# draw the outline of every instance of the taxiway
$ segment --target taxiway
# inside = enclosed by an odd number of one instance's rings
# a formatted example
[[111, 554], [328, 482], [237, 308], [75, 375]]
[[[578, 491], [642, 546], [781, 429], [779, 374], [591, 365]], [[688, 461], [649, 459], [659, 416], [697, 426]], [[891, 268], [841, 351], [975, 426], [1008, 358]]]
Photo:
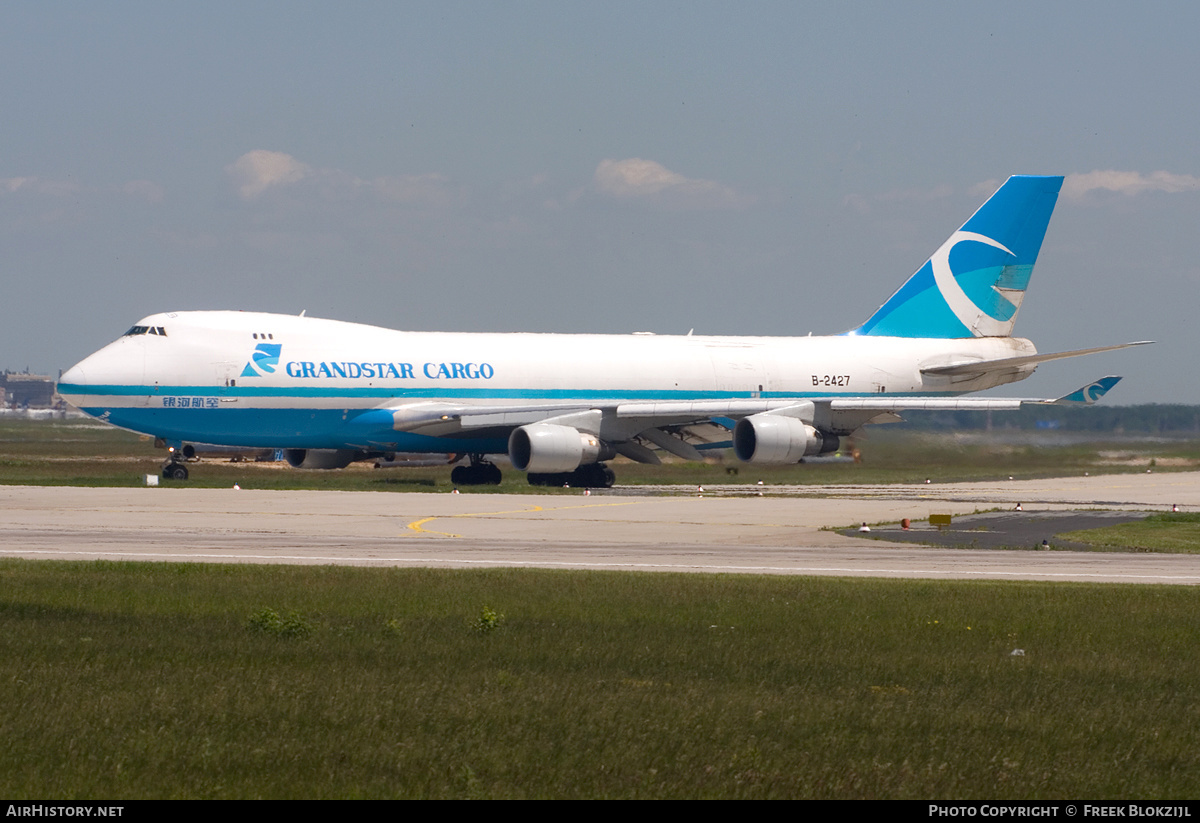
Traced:
[[0, 555], [36, 558], [456, 567], [514, 566], [692, 572], [1095, 581], [1200, 584], [1200, 556], [1077, 552], [947, 549], [862, 539], [827, 530], [857, 523], [898, 523], [901, 518], [923, 519], [932, 513], [962, 514], [1021, 502], [1027, 510], [1086, 508], [1165, 510], [1174, 503], [1189, 510], [1200, 510], [1200, 473], [1163, 473], [1042, 480], [907, 486], [794, 487], [787, 497], [780, 488], [724, 487], [701, 494], [631, 495], [620, 490], [586, 495], [419, 494], [166, 488], [1, 487]]

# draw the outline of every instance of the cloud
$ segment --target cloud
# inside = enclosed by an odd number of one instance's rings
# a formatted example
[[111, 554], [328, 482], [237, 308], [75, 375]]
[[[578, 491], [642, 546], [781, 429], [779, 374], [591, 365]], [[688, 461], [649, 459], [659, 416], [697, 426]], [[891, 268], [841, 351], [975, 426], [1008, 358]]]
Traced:
[[79, 188], [76, 184], [65, 181], [46, 180], [32, 176], [29, 177], [0, 178], [0, 194], [31, 193], [54, 196], [62, 196], [78, 192]]
[[354, 185], [367, 187], [374, 191], [382, 200], [406, 204], [421, 204], [445, 207], [461, 200], [466, 194], [453, 186], [443, 175], [435, 173], [419, 175], [380, 177], [368, 182], [355, 179]]
[[23, 188], [27, 189], [31, 187], [31, 183], [35, 182], [37, 178], [29, 177], [16, 177], [14, 178], [8, 178], [0, 179], [0, 190], [6, 193], [15, 193]]
[[149, 180], [137, 180], [126, 183], [121, 190], [127, 195], [144, 200], [150, 203], [159, 203], [164, 199], [165, 193], [161, 186]]
[[226, 167], [226, 171], [234, 181], [242, 198], [249, 200], [257, 197], [270, 187], [295, 183], [312, 174], [312, 168], [285, 153], [259, 149], [245, 153], [234, 163]]
[[466, 193], [438, 173], [415, 175], [381, 176], [367, 181], [341, 169], [323, 168], [317, 169], [285, 153], [266, 150], [254, 150], [244, 154], [225, 169], [236, 187], [240, 197], [251, 202], [270, 189], [294, 188], [301, 202], [338, 202], [370, 195], [385, 203], [442, 207], [462, 202]]
[[969, 187], [968, 192], [971, 196], [984, 199], [988, 198], [998, 190], [1005, 180], [997, 178], [991, 178]]
[[598, 191], [619, 199], [639, 199], [682, 208], [743, 208], [753, 203], [753, 198], [742, 195], [730, 188], [710, 180], [688, 178], [670, 170], [656, 162], [639, 158], [630, 158], [623, 160], [606, 159], [600, 162], [594, 174], [594, 184]]
[[1088, 173], [1067, 175], [1062, 190], [1064, 196], [1074, 199], [1081, 199], [1095, 191], [1107, 191], [1130, 195], [1151, 191], [1174, 193], [1200, 190], [1200, 177], [1161, 171], [1152, 172], [1148, 174], [1132, 171], [1097, 170]]

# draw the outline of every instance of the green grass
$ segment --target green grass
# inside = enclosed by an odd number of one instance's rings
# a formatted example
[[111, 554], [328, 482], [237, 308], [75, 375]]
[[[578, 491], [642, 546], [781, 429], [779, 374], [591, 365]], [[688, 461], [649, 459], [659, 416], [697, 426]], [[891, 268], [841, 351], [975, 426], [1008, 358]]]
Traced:
[[1089, 544], [1099, 548], [1176, 553], [1200, 553], [1200, 513], [1155, 513], [1141, 521], [1101, 528], [1068, 532], [1058, 536], [1064, 539]]
[[0, 564], [0, 794], [11, 798], [270, 797], [416, 797], [1173, 798], [1200, 794], [1200, 674], [1195, 648], [1200, 616], [1194, 588], [498, 570], [468, 571], [9, 561]]
[[[1200, 467], [1200, 443], [1184, 440], [1097, 442], [1070, 445], [1012, 444], [884, 428], [870, 429], [868, 438], [855, 441], [863, 456], [860, 463], [751, 467], [733, 460], [701, 464], [672, 461], [662, 466], [646, 466], [619, 459], [613, 463], [620, 485], [754, 483], [815, 485], [936, 482], [1053, 477], [1095, 473], [1160, 471]], [[146, 474], [157, 474], [167, 454], [148, 438], [91, 422], [0, 420], [0, 484], [106, 486], [142, 485]], [[236, 464], [223, 460], [207, 459], [192, 466], [188, 487], [219, 488], [238, 484], [247, 489], [326, 489], [392, 491], [445, 491], [451, 488], [450, 467], [372, 469], [370, 462], [335, 471], [298, 471], [277, 463]], [[501, 486], [472, 488], [472, 492], [543, 493], [555, 491], [527, 485], [522, 473], [506, 468]]]

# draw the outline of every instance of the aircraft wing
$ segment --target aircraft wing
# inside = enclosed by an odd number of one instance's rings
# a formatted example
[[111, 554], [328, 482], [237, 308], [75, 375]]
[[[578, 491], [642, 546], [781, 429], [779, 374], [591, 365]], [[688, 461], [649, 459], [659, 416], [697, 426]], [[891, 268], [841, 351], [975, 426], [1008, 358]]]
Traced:
[[830, 435], [847, 435], [869, 423], [897, 422], [904, 411], [1015, 410], [1026, 404], [1069, 405], [1092, 405], [1122, 378], [1110, 375], [1059, 398], [905, 397], [878, 396], [631, 402], [605, 404], [505, 405], [468, 405], [431, 402], [408, 404], [391, 409], [394, 430], [443, 437], [491, 435], [504, 437], [519, 427], [542, 423], [573, 428], [597, 436], [613, 445], [617, 452], [640, 462], [658, 463], [655, 448], [692, 460], [700, 460], [702, 450], [729, 447], [731, 431], [738, 421], [758, 414], [794, 418]]

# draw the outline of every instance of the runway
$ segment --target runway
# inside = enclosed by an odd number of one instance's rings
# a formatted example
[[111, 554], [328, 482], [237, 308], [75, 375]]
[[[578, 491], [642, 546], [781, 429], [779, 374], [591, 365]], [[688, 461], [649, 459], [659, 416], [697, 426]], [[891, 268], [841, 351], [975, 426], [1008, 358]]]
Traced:
[[902, 518], [925, 519], [931, 513], [961, 514], [1021, 502], [1026, 510], [1094, 507], [1163, 510], [1175, 503], [1187, 510], [1200, 510], [1200, 473], [1165, 473], [1008, 482], [895, 486], [766, 488], [760, 498], [755, 487], [724, 487], [699, 494], [652, 495], [611, 492], [582, 495], [416, 494], [166, 488], [0, 487], [0, 555], [34, 558], [448, 567], [527, 567], [694, 572], [907, 577], [942, 579], [1058, 580], [1187, 584], [1200, 584], [1200, 556], [1079, 552], [946, 549], [858, 539], [826, 530], [861, 522], [896, 523]]

